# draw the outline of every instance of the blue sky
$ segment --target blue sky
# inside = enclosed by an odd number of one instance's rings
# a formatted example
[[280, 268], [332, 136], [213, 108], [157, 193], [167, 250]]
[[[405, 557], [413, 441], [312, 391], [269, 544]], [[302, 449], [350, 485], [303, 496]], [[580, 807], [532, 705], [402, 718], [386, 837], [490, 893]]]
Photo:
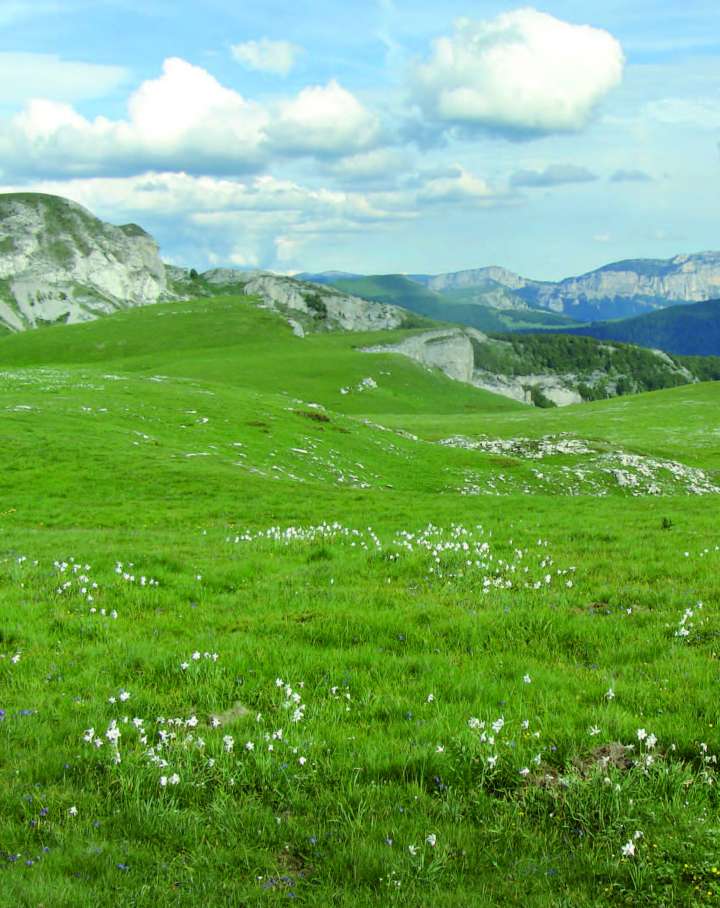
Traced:
[[715, 1], [553, 0], [535, 7], [495, 2], [376, 0], [267, 0], [263, 3], [105, 0], [3, 0], [0, 12], [0, 189], [49, 191], [75, 199], [114, 223], [137, 221], [158, 237], [165, 259], [199, 268], [222, 264], [289, 271], [338, 269], [361, 272], [436, 272], [499, 264], [535, 278], [551, 279], [585, 271], [619, 258], [660, 257], [718, 247], [717, 218], [720, 161], [720, 8]]

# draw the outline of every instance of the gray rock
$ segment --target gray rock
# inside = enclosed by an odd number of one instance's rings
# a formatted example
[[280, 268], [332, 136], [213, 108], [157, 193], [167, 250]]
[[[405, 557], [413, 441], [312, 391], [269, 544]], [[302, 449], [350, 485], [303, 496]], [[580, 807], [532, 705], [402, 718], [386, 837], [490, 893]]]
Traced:
[[426, 367], [439, 369], [452, 379], [473, 384], [474, 362], [474, 355], [471, 336], [484, 341], [486, 336], [472, 328], [463, 329], [459, 328], [424, 332], [410, 337], [395, 345], [383, 345], [365, 348], [363, 352], [374, 353], [399, 353], [412, 359]]
[[79, 205], [59, 197], [29, 193], [0, 195], [0, 322], [15, 331], [55, 322], [82, 322], [122, 308], [152, 304], [170, 297], [165, 272], [156, 241], [136, 224], [116, 227], [102, 222]]

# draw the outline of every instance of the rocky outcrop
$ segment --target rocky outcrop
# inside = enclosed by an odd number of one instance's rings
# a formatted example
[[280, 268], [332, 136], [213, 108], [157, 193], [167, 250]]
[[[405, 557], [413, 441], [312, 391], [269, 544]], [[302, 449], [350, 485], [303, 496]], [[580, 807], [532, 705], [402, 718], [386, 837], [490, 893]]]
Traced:
[[487, 336], [472, 328], [458, 328], [425, 332], [411, 336], [396, 344], [373, 346], [362, 350], [368, 353], [397, 353], [408, 357], [428, 368], [440, 370], [450, 378], [526, 403], [531, 403], [531, 386], [538, 386], [548, 398], [559, 406], [581, 402], [581, 395], [573, 388], [570, 376], [544, 375], [506, 376], [476, 368], [473, 341], [480, 343], [488, 342]]
[[539, 285], [537, 295], [538, 301], [549, 308], [562, 304], [566, 310], [582, 301], [641, 298], [650, 301], [661, 301], [665, 305], [680, 302], [699, 302], [720, 296], [720, 253], [707, 252], [694, 255], [679, 255], [667, 261], [630, 261], [617, 263], [576, 278], [569, 278], [556, 285]]
[[40, 194], [24, 193], [0, 195], [0, 323], [15, 331], [55, 322], [81, 322], [122, 308], [152, 304], [170, 297], [164, 268], [156, 241], [136, 224], [117, 227], [102, 222], [81, 206], [62, 198]]
[[370, 331], [391, 329], [401, 326], [407, 317], [407, 312], [399, 307], [370, 301], [344, 293], [330, 286], [301, 281], [287, 276], [259, 271], [242, 272], [231, 269], [213, 269], [200, 276], [203, 281], [216, 288], [226, 287], [241, 291], [245, 295], [258, 297], [270, 308], [300, 313], [310, 318], [309, 327], [355, 331]]
[[532, 403], [532, 387], [538, 388], [544, 396], [559, 407], [582, 402], [582, 398], [576, 387], [578, 380], [576, 375], [534, 374], [512, 376], [499, 374], [479, 369], [474, 371], [472, 384], [477, 387], [528, 404]]
[[529, 282], [520, 276], [504, 268], [495, 266], [443, 274], [428, 277], [422, 281], [429, 289], [439, 292], [450, 290], [469, 289], [486, 286], [499, 285], [515, 290], [525, 287]]
[[397, 344], [376, 346], [365, 348], [363, 352], [374, 353], [398, 353], [412, 359], [426, 367], [439, 369], [452, 379], [473, 384], [474, 362], [474, 353], [471, 338], [485, 339], [485, 335], [473, 329], [449, 329], [426, 332], [409, 337]]
[[211, 296], [226, 291], [260, 299], [267, 307], [298, 316], [290, 324], [297, 337], [309, 330], [371, 331], [399, 327], [407, 319], [407, 312], [395, 306], [375, 303], [349, 295], [337, 289], [266, 272], [216, 268], [199, 276], [195, 271], [166, 265], [160, 259], [158, 245], [151, 236], [135, 224], [118, 227], [104, 223], [78, 204], [59, 197], [32, 193], [0, 195], [0, 326], [19, 331], [47, 324], [84, 322], [120, 309], [197, 296]]
[[[513, 352], [512, 345], [502, 339], [490, 337], [475, 329], [458, 327], [424, 332], [411, 335], [396, 343], [363, 348], [362, 353], [397, 353], [412, 359], [427, 368], [438, 369], [450, 378], [525, 403], [540, 406], [565, 406], [582, 402], [593, 397], [610, 397], [643, 389], [632, 369], [622, 365], [617, 369], [613, 364], [615, 357], [611, 356], [610, 363], [603, 368], [588, 368], [581, 373], [564, 370], [552, 371], [552, 365], [545, 372], [533, 371], [531, 356]], [[654, 380], [665, 379], [664, 387], [698, 381], [689, 369], [661, 351], [637, 349], [637, 354], [657, 361], [658, 370], [653, 370]], [[597, 344], [600, 350], [613, 354], [617, 349], [611, 344]], [[497, 363], [496, 372], [488, 364]]]

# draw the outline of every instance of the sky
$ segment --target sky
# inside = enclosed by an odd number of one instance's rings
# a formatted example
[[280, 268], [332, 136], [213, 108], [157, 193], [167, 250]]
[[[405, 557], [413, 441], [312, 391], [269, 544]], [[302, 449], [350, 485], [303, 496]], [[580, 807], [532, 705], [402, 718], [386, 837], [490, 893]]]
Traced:
[[480, 0], [268, 0], [251, 4], [232, 0], [0, 0], [0, 192], [41, 190], [71, 198], [112, 223], [138, 222], [158, 239], [164, 260], [200, 270], [217, 266], [269, 269], [282, 272], [340, 270], [358, 273], [436, 273], [497, 264], [536, 279], [557, 279], [624, 258], [659, 258], [719, 248], [720, 130], [720, 4], [711, 0], [554, 0], [536, 6]]

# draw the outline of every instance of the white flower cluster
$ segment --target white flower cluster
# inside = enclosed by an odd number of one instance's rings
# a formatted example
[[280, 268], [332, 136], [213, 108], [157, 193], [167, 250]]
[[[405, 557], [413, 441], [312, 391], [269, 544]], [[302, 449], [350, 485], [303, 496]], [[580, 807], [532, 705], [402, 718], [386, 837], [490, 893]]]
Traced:
[[703, 604], [700, 600], [694, 609], [688, 607], [684, 612], [679, 622], [678, 628], [675, 632], [674, 636], [680, 638], [685, 638], [689, 636], [694, 625], [691, 619], [696, 616], [696, 612], [702, 610]]
[[[190, 778], [198, 755], [202, 755], [202, 767], [212, 769], [221, 761], [226, 770], [230, 771], [240, 757], [236, 755], [236, 740], [232, 734], [212, 734], [223, 723], [215, 716], [210, 716], [205, 723], [194, 713], [187, 717], [156, 717], [154, 721], [155, 730], [147, 730], [152, 721], [137, 717], [111, 718], [105, 732], [97, 732], [93, 726], [83, 732], [83, 741], [95, 750], [109, 749], [112, 764], [122, 763], [120, 743], [122, 737], [126, 740], [125, 750], [163, 773], [159, 778], [160, 787], [176, 786], [182, 778]], [[288, 740], [282, 727], [260, 733], [266, 744], [265, 752], [270, 759], [280, 750], [290, 754], [299, 767], [304, 767], [308, 761], [296, 742]], [[283, 698], [280, 708], [291, 712], [289, 720], [295, 726], [304, 719], [306, 707], [299, 692], [279, 678], [274, 683], [282, 690]], [[110, 705], [127, 702], [132, 695], [122, 688], [119, 693], [108, 698]], [[256, 741], [247, 740], [239, 751], [247, 757], [256, 751]], [[217, 659], [217, 654], [202, 654], [195, 652], [193, 662], [205, 658], [212, 662]], [[210, 733], [208, 741], [201, 733], [201, 726], [207, 727]], [[264, 717], [258, 712], [256, 722], [261, 723]], [[235, 785], [234, 777], [230, 776], [228, 784]], [[207, 749], [215, 756], [207, 756]], [[298, 686], [302, 690], [304, 683], [300, 682]]]
[[214, 663], [218, 661], [220, 655], [216, 652], [206, 652], [202, 653], [196, 650], [191, 655], [189, 659], [179, 664], [182, 671], [187, 671], [193, 663], [197, 663], [204, 660]]

